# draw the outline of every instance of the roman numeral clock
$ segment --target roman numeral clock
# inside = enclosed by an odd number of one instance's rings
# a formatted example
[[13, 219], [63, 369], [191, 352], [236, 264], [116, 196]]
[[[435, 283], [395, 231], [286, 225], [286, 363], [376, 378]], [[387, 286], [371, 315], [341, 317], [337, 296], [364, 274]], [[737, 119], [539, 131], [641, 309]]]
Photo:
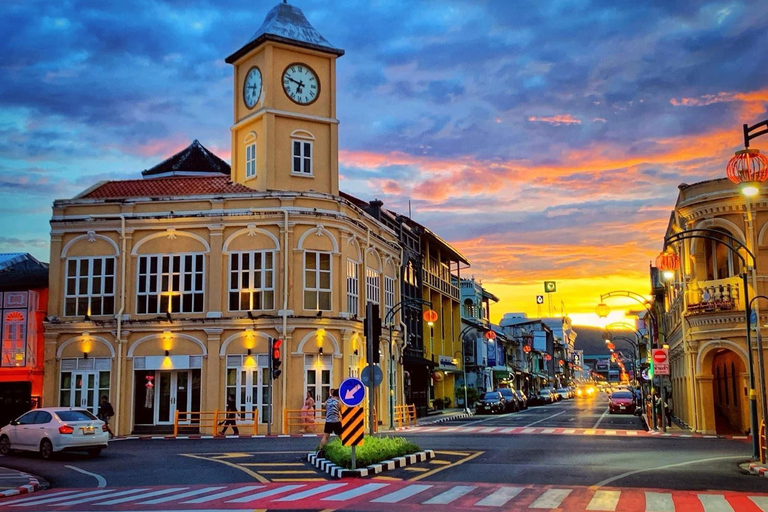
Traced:
[[320, 83], [317, 75], [312, 68], [305, 64], [301, 63], [294, 63], [285, 68], [283, 73], [282, 80], [283, 89], [288, 97], [294, 102], [300, 105], [308, 105], [316, 101], [319, 96], [320, 90]]

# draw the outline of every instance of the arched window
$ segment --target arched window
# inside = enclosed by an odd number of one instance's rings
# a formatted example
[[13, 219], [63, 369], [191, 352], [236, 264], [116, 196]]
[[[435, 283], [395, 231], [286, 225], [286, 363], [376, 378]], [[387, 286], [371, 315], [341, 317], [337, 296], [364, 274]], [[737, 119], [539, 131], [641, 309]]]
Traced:
[[474, 301], [473, 303], [472, 299], [467, 298], [464, 302], [464, 312], [467, 317], [474, 318], [475, 316], [474, 305]]
[[726, 236], [731, 234], [722, 229], [714, 229], [723, 235], [711, 234], [719, 239], [717, 240], [705, 240], [705, 249], [707, 276], [707, 280], [714, 280], [723, 279], [740, 274], [740, 262], [733, 252], [726, 244], [730, 244], [728, 237]]
[[313, 148], [314, 136], [309, 132], [302, 130], [295, 130], [291, 135], [291, 150], [292, 158], [291, 171], [293, 175], [306, 176], [313, 176]]

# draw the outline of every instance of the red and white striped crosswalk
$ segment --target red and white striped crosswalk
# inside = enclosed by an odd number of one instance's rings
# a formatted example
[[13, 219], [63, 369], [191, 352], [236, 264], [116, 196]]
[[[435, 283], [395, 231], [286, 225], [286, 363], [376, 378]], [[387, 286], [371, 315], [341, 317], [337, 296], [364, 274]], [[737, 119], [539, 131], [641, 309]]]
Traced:
[[691, 438], [726, 438], [740, 440], [748, 440], [749, 436], [725, 436], [679, 433], [662, 433], [653, 431], [637, 430], [615, 429], [564, 428], [544, 427], [511, 427], [450, 426], [420, 426], [408, 428], [408, 433], [426, 433], [437, 434], [441, 433], [464, 434], [475, 434], [516, 435], [522, 434], [553, 435], [603, 436], [638, 437], [668, 437]]
[[707, 492], [630, 489], [466, 483], [359, 480], [341, 480], [336, 482], [274, 483], [243, 485], [181, 486], [54, 490], [0, 501], [0, 512], [31, 511], [104, 512], [125, 510], [154, 512], [183, 510], [187, 512], [200, 511], [271, 509], [351, 509], [369, 511], [411, 510], [444, 511], [447, 507], [469, 511], [516, 510], [582, 512], [590, 511], [617, 512], [768, 512], [768, 494], [732, 492]]

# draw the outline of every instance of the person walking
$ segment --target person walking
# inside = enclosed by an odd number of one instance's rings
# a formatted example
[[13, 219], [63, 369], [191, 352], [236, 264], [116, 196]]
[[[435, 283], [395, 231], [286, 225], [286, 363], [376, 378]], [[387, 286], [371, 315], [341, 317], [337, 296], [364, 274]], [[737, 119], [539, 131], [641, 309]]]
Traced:
[[227, 412], [225, 421], [219, 424], [224, 426], [223, 427], [219, 435], [225, 435], [228, 426], [231, 426], [233, 431], [234, 435], [239, 435], [239, 430], [236, 423], [239, 414], [238, 413], [234, 400], [230, 399], [227, 404], [226, 411]]
[[110, 439], [115, 437], [109, 426], [109, 422], [110, 418], [114, 416], [114, 410], [112, 405], [108, 400], [107, 396], [102, 396], [99, 407], [97, 417], [105, 423], [106, 430], [109, 434]]
[[342, 430], [341, 421], [341, 412], [338, 389], [331, 389], [329, 398], [326, 401], [326, 418], [325, 422], [324, 433], [320, 443], [320, 449], [318, 452], [318, 457], [323, 457], [325, 454], [324, 447], [327, 443], [331, 434], [341, 435]]
[[310, 390], [308, 390], [303, 405], [301, 414], [302, 426], [301, 433], [309, 433], [314, 431], [315, 413], [315, 401]]

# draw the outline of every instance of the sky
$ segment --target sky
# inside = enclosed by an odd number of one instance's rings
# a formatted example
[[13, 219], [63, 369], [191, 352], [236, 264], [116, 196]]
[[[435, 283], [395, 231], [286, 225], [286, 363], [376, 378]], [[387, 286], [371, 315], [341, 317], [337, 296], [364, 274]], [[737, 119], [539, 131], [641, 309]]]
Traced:
[[[473, 276], [501, 300], [490, 309], [494, 321], [506, 312], [525, 312], [530, 316], [566, 313], [578, 324], [599, 324], [594, 309], [602, 294], [619, 289], [649, 294], [649, 266], [659, 252], [680, 184], [724, 177], [726, 162], [741, 145], [741, 126], [768, 118], [768, 54], [765, 43], [768, 1], [647, 0], [631, 2], [575, 0], [418, 0], [291, 0], [330, 43], [347, 51], [337, 64], [341, 189], [364, 199], [380, 199], [391, 209], [412, 215], [462, 252], [472, 263], [462, 276]], [[85, 0], [3, 0], [0, 4], [0, 218], [0, 252], [27, 252], [49, 262], [49, 221], [53, 199], [71, 197], [104, 179], [131, 179], [196, 140], [229, 161], [233, 69], [223, 59], [248, 42], [277, 0], [132, 0], [125, 2]], [[611, 322], [639, 304], [610, 298]], [[558, 284], [541, 309], [535, 301], [548, 279]]]

